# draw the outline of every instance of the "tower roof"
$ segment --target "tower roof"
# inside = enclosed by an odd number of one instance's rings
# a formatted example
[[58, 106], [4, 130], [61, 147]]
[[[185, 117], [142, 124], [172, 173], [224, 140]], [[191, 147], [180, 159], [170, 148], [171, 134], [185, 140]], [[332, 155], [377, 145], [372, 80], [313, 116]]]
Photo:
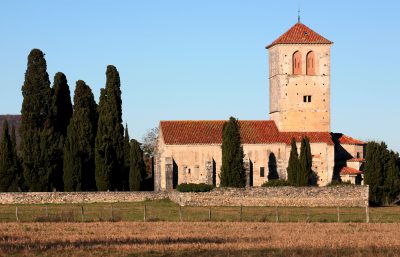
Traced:
[[293, 26], [286, 32], [283, 34], [277, 39], [270, 44], [271, 45], [266, 46], [267, 49], [277, 44], [332, 44], [333, 42], [328, 40], [311, 29], [305, 25], [299, 22]]

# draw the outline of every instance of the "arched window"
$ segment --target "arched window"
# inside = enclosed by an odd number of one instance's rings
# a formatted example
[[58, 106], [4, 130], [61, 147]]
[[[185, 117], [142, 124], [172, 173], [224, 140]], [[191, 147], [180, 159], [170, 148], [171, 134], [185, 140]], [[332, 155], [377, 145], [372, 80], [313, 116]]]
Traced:
[[306, 70], [306, 74], [309, 75], [315, 75], [315, 60], [314, 53], [313, 51], [309, 51], [307, 55]]
[[296, 51], [293, 55], [293, 74], [296, 75], [300, 75], [301, 73], [301, 53], [298, 51]]

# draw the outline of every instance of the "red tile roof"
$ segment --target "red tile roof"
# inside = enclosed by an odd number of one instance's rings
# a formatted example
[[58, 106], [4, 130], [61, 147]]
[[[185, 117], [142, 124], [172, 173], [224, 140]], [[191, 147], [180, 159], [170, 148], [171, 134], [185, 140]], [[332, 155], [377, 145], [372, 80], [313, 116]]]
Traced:
[[[223, 120], [206, 121], [160, 121], [160, 130], [167, 145], [193, 145], [216, 144], [222, 144], [222, 132], [223, 124], [227, 121]], [[258, 144], [281, 143], [290, 144], [292, 138], [299, 142], [303, 136], [307, 136], [310, 140], [311, 143], [326, 143], [333, 146], [333, 141], [330, 132], [279, 132], [274, 121], [270, 120], [243, 120], [239, 121], [241, 138], [243, 144]]]
[[277, 39], [270, 44], [271, 45], [266, 46], [267, 49], [277, 44], [330, 44], [334, 43], [330, 41], [320, 35], [305, 25], [301, 23], [297, 23], [293, 26], [286, 32]]
[[347, 160], [347, 162], [365, 162], [365, 159], [363, 158], [354, 158]]
[[366, 143], [366, 142], [359, 140], [353, 138], [349, 136], [343, 134], [335, 133], [335, 135], [337, 138], [340, 144], [360, 145], [365, 145]]
[[345, 175], [349, 174], [350, 175], [354, 175], [363, 174], [363, 172], [353, 168], [349, 167], [343, 167], [340, 172], [340, 175]]

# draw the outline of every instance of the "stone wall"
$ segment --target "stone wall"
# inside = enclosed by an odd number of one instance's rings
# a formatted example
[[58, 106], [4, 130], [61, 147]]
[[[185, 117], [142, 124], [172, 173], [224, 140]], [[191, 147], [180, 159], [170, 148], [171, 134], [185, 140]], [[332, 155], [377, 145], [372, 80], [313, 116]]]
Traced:
[[138, 202], [148, 200], [158, 200], [167, 198], [183, 206], [291, 206], [308, 206], [312, 207], [321, 206], [337, 206], [360, 207], [368, 205], [368, 186], [340, 186], [336, 187], [319, 187], [297, 188], [292, 187], [260, 188], [233, 189], [229, 188], [218, 188], [206, 193], [182, 193], [177, 191], [161, 192], [74, 192], [70, 193], [66, 192], [53, 192], [49, 193], [43, 192], [21, 193], [0, 193], [0, 204], [33, 204], [56, 203], [84, 203], [107, 202]]
[[171, 200], [178, 203], [183, 206], [273, 206], [307, 206], [314, 207], [321, 206], [362, 207], [368, 205], [368, 186], [338, 186], [336, 187], [305, 187], [301, 188], [289, 187], [263, 187], [243, 189], [222, 189], [218, 188], [208, 193], [174, 193], [169, 196]]

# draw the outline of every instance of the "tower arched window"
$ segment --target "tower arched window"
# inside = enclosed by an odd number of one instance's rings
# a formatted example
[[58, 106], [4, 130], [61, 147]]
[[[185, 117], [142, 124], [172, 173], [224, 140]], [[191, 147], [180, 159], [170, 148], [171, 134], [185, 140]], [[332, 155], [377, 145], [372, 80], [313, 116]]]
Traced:
[[309, 75], [315, 75], [315, 58], [314, 53], [315, 52], [311, 51], [309, 53], [308, 51], [306, 62], [306, 74]]
[[293, 55], [293, 74], [296, 75], [300, 75], [301, 73], [301, 53], [298, 51], [296, 51]]

